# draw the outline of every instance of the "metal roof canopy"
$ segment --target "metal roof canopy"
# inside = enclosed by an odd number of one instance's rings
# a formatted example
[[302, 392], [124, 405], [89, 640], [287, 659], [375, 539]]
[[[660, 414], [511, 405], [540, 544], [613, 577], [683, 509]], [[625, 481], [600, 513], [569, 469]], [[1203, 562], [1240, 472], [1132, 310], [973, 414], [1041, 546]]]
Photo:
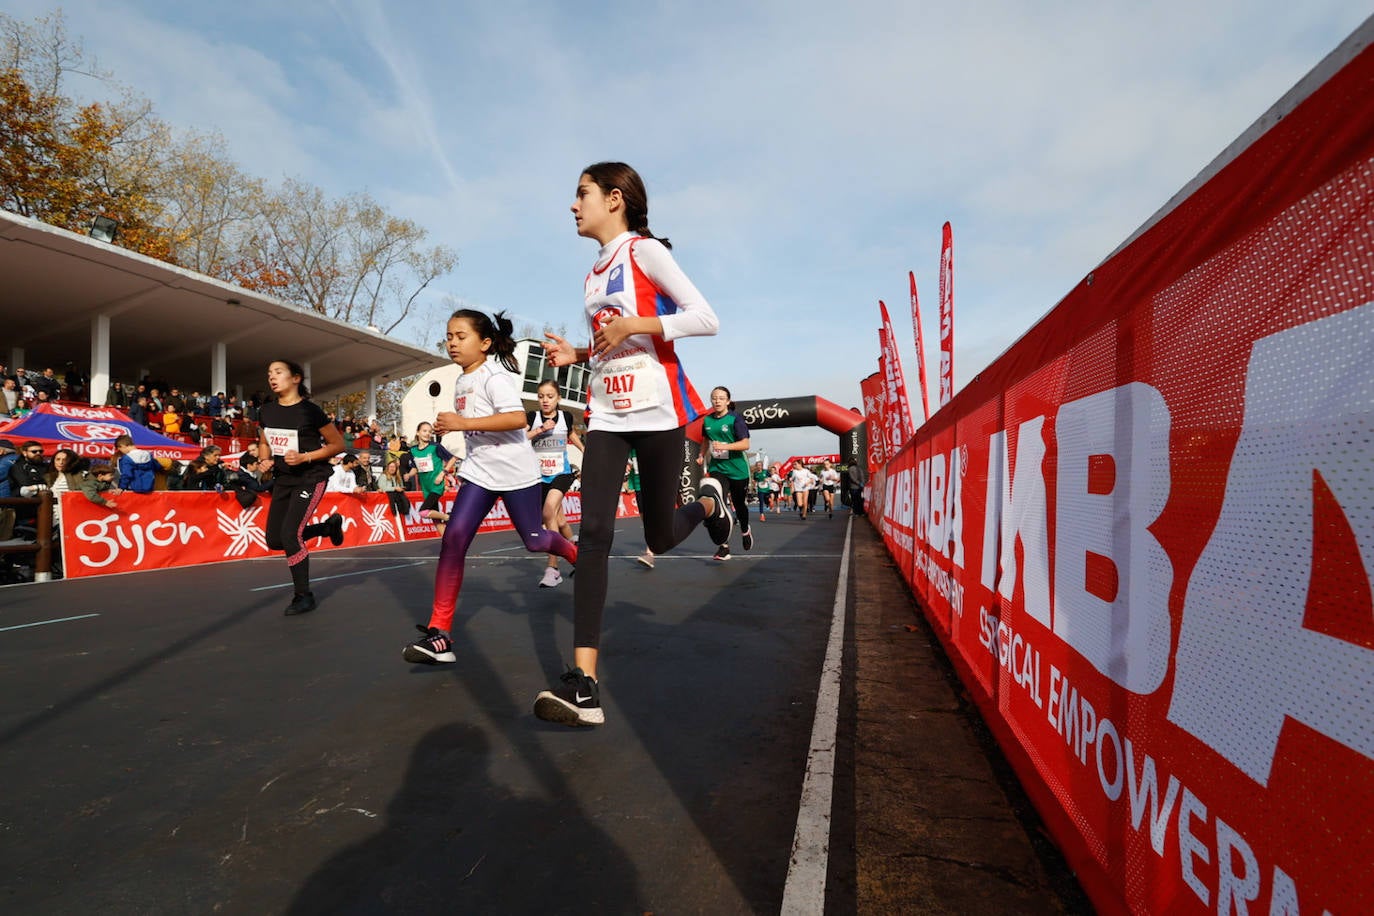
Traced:
[[289, 359], [308, 366], [313, 397], [322, 398], [365, 389], [369, 378], [385, 381], [417, 374], [448, 363], [447, 357], [321, 315], [295, 305], [28, 218], [0, 211], [0, 361], [9, 364], [11, 348], [23, 348], [25, 369], [36, 372], [52, 366], [60, 378], [67, 361], [87, 369], [92, 358], [93, 322], [101, 314], [109, 317], [109, 380], [136, 384], [140, 368], [187, 392], [210, 393], [212, 350], [217, 343], [225, 343], [226, 392], [242, 386], [245, 394], [266, 390], [266, 366], [271, 359]]

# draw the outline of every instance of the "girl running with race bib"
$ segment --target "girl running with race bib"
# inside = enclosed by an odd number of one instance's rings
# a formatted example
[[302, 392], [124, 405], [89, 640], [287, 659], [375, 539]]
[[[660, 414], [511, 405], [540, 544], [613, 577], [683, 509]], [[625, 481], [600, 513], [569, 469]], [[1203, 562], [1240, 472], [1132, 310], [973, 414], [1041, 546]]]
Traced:
[[[706, 471], [727, 491], [741, 530], [743, 548], [747, 551], [752, 550], [753, 538], [749, 524], [748, 485], [750, 474], [746, 453], [750, 445], [749, 430], [743, 418], [735, 410], [729, 389], [719, 385], [710, 392], [711, 410], [704, 418], [702, 431], [705, 447]], [[724, 562], [730, 558], [729, 544], [720, 544], [713, 558]]]
[[273, 469], [271, 499], [265, 531], [267, 548], [284, 551], [293, 580], [294, 595], [284, 614], [295, 615], [313, 611], [318, 605], [310, 588], [307, 540], [327, 535], [335, 546], [342, 544], [342, 517], [334, 513], [326, 521], [312, 525], [306, 524], [318, 507], [333, 469], [328, 459], [344, 450], [343, 436], [321, 408], [310, 400], [301, 365], [280, 359], [268, 365], [268, 386], [277, 399], [261, 406], [258, 460], [264, 466], [270, 459]]
[[[454, 386], [454, 410], [439, 412], [433, 426], [439, 435], [458, 430], [464, 433], [466, 456], [457, 472], [463, 484], [458, 488], [447, 527], [442, 537], [431, 616], [427, 625], [416, 625], [424, 637], [402, 650], [406, 662], [440, 664], [456, 662], [451, 633], [458, 595], [461, 589], [467, 551], [482, 522], [500, 497], [505, 503], [511, 521], [528, 551], [553, 553], [576, 564], [578, 548], [557, 533], [542, 527], [539, 465], [525, 433], [526, 419], [514, 373], [516, 369], [511, 322], [500, 312], [493, 318], [480, 311], [464, 309], [456, 311], [448, 322], [445, 341], [448, 354], [463, 370]], [[487, 357], [493, 355], [508, 372], [496, 368]]]
[[540, 718], [576, 727], [604, 723], [596, 674], [602, 618], [607, 593], [608, 565], [619, 497], [631, 448], [636, 453], [641, 481], [639, 504], [648, 549], [659, 555], [681, 542], [704, 521], [715, 545], [727, 543], [733, 526], [719, 483], [709, 478], [703, 480], [697, 501], [675, 508], [684, 450], [685, 426], [703, 413], [703, 405], [676, 356], [673, 342], [682, 337], [715, 335], [719, 325], [714, 311], [670, 255], [667, 240], [655, 237], [649, 228], [647, 195], [641, 177], [627, 164], [606, 162], [590, 166], [580, 175], [572, 209], [579, 235], [597, 241], [601, 247], [584, 284], [585, 312], [592, 338], [589, 348], [577, 348], [557, 334], [546, 333], [546, 358], [555, 368], [587, 360], [592, 370], [586, 443], [582, 467], [580, 557], [574, 590], [574, 667], [563, 675], [561, 686], [539, 693], [533, 711]]
[[[572, 529], [566, 520], [562, 498], [569, 490], [576, 476], [568, 455], [568, 445], [581, 450], [584, 446], [574, 430], [574, 421], [571, 412], [558, 409], [560, 394], [557, 382], [547, 378], [536, 387], [539, 409], [533, 412], [527, 433], [539, 462], [543, 500], [543, 523], [550, 531], [557, 531], [570, 541], [573, 536]], [[539, 586], [554, 587], [562, 583], [557, 556], [551, 554]]]

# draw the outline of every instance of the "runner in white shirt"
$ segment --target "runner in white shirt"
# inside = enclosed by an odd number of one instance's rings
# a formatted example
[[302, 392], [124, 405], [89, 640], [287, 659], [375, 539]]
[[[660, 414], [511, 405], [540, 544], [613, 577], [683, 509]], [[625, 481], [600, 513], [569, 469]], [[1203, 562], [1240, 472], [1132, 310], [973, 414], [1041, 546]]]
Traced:
[[[461, 589], [466, 553], [481, 523], [501, 497], [512, 522], [528, 551], [553, 553], [576, 564], [578, 548], [557, 533], [542, 527], [538, 460], [524, 432], [526, 420], [515, 377], [511, 374], [515, 369], [512, 323], [499, 312], [494, 319], [479, 310], [463, 309], [455, 312], [447, 324], [446, 345], [450, 357], [464, 370], [455, 383], [454, 410], [439, 413], [433, 425], [439, 436], [452, 431], [463, 431], [467, 453], [458, 473], [464, 484], [458, 488], [442, 542], [436, 573], [434, 602], [428, 625], [417, 627], [425, 637], [404, 648], [403, 657], [410, 662], [428, 664], [456, 662], [450, 634], [458, 595]], [[504, 372], [487, 359], [490, 352], [508, 371]]]
[[819, 475], [819, 482], [826, 507], [828, 518], [833, 518], [834, 500], [839, 488], [841, 477], [830, 461], [825, 460]]
[[[573, 537], [572, 528], [567, 522], [563, 507], [563, 498], [573, 485], [576, 475], [568, 454], [569, 445], [582, 451], [584, 445], [575, 432], [571, 413], [558, 408], [560, 393], [558, 382], [546, 378], [536, 387], [539, 409], [533, 412], [527, 434], [538, 459], [543, 499], [543, 523], [546, 528], [557, 531], [571, 541]], [[550, 554], [547, 566], [539, 585], [546, 588], [560, 585], [563, 578], [558, 568], [558, 556]]]
[[588, 429], [582, 467], [582, 516], [579, 545], [580, 557], [574, 591], [574, 665], [557, 688], [539, 693], [533, 710], [538, 717], [568, 725], [598, 725], [604, 722], [596, 674], [602, 618], [619, 496], [631, 448], [637, 456], [641, 484], [639, 502], [647, 547], [657, 555], [671, 549], [704, 522], [716, 546], [728, 542], [734, 524], [717, 481], [704, 479], [696, 501], [675, 509], [687, 424], [703, 413], [704, 406], [677, 359], [674, 343], [680, 337], [715, 334], [719, 325], [714, 311], [672, 258], [666, 241], [655, 237], [648, 226], [648, 201], [642, 178], [625, 163], [605, 162], [590, 166], [580, 175], [572, 210], [580, 236], [596, 240], [602, 246], [584, 284], [585, 311], [593, 339], [585, 350], [554, 334], [546, 334], [546, 358], [555, 368], [586, 360], [592, 368]]
[[794, 498], [802, 521], [806, 521], [809, 504], [810, 492], [815, 485], [817, 479], [807, 466], [798, 461], [793, 467], [789, 475]]

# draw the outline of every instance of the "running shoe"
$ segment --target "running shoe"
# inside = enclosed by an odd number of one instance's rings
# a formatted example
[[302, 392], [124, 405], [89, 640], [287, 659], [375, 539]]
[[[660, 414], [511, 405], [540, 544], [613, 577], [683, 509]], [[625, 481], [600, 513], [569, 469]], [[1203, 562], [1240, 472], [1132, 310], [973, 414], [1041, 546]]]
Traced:
[[704, 478], [701, 483], [698, 496], [712, 496], [715, 507], [714, 511], [704, 519], [704, 523], [713, 542], [718, 545], [727, 543], [733, 530], [734, 520], [727, 506], [723, 491], [718, 481], [712, 478]]
[[560, 676], [561, 685], [551, 690], [540, 691], [536, 699], [533, 709], [535, 716], [543, 720], [571, 726], [593, 726], [604, 724], [604, 714], [599, 701], [599, 687], [596, 680], [588, 676], [579, 668], [572, 668]]
[[453, 645], [450, 637], [437, 628], [416, 625], [417, 630], [425, 634], [423, 638], [405, 647], [402, 657], [408, 662], [420, 664], [444, 664], [456, 662], [456, 657], [452, 649]]
[[305, 592], [307, 593], [294, 595], [293, 599], [284, 611], [284, 615], [289, 616], [304, 614], [315, 610], [318, 606], [315, 598], [312, 592]]
[[326, 527], [326, 535], [334, 546], [341, 546], [344, 540], [342, 516], [336, 513], [331, 515], [324, 523]]
[[743, 549], [746, 551], [751, 551], [753, 544], [753, 536], [750, 529], [747, 529], [742, 532], [742, 539]]
[[647, 549], [636, 557], [637, 562], [645, 566], [650, 569], [653, 569], [655, 565], [655, 556], [652, 551]]
[[726, 561], [730, 559], [731, 555], [730, 550], [727, 544], [720, 544], [712, 558], [719, 561]]
[[559, 570], [553, 567], [546, 567], [544, 574], [539, 584], [540, 588], [550, 588], [555, 587], [562, 583], [563, 578]]

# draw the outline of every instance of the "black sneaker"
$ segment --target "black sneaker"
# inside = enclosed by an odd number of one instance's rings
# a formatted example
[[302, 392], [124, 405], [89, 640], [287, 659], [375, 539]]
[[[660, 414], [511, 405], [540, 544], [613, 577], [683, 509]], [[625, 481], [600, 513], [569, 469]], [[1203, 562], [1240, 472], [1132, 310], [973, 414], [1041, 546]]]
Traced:
[[704, 523], [713, 543], [718, 545], [727, 543], [734, 528], [734, 520], [727, 506], [723, 491], [718, 481], [709, 477], [703, 479], [699, 488], [698, 497], [707, 496], [712, 497], [715, 505], [714, 511], [704, 519]]
[[588, 676], [579, 668], [572, 668], [560, 676], [561, 685], [555, 689], [542, 691], [537, 696], [533, 709], [535, 716], [543, 720], [571, 726], [593, 726], [604, 724], [604, 714], [599, 701], [599, 688], [596, 680]]
[[751, 551], [753, 544], [753, 536], [750, 529], [747, 529], [742, 532], [742, 543], [744, 551]]
[[292, 602], [284, 609], [284, 615], [289, 616], [304, 614], [315, 610], [318, 606], [312, 592], [307, 592], [303, 594], [298, 594], [294, 596]]
[[720, 544], [712, 558], [719, 561], [726, 561], [730, 559], [731, 553], [727, 544]]
[[342, 516], [336, 513], [331, 515], [323, 524], [326, 528], [326, 534], [330, 541], [335, 546], [341, 546], [344, 540]]
[[419, 664], [447, 664], [456, 662], [456, 657], [452, 649], [452, 642], [450, 637], [437, 628], [415, 625], [425, 637], [405, 647], [402, 657], [409, 662]]

